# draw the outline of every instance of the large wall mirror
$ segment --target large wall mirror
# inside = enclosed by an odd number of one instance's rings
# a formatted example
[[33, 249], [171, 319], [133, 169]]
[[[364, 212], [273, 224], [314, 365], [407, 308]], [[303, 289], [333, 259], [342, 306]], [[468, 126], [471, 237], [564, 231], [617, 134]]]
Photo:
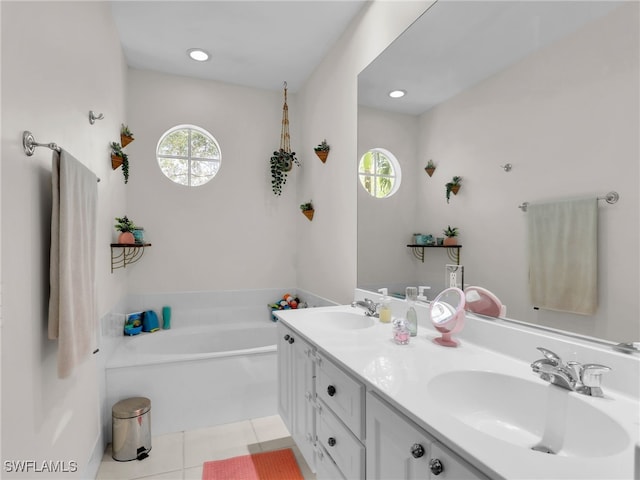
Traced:
[[[358, 157], [374, 147], [392, 151], [401, 166], [404, 180], [397, 194], [385, 199], [373, 198], [358, 185], [358, 287], [370, 290], [388, 286], [391, 292], [403, 292], [406, 285], [429, 285], [428, 298], [432, 300], [445, 286], [445, 266], [452, 263], [444, 249], [426, 249], [423, 262], [407, 246], [416, 232], [440, 237], [448, 225], [459, 227], [460, 261], [464, 268], [464, 284], [479, 285], [495, 293], [507, 307], [508, 318], [616, 342], [639, 341], [640, 240], [639, 213], [640, 105], [639, 84], [640, 6], [637, 2], [556, 1], [552, 2], [466, 2], [441, 0], [435, 3], [359, 75]], [[588, 196], [602, 196], [616, 190], [621, 199], [614, 205], [599, 201], [598, 254], [598, 310], [593, 316], [534, 309], [529, 300], [526, 215], [518, 206], [522, 204]], [[447, 204], [444, 185], [455, 176], [462, 176], [462, 188]], [[398, 88], [407, 92], [403, 98], [391, 99], [387, 93]], [[438, 167], [430, 178], [424, 170], [429, 159]], [[567, 282], [572, 281], [572, 272], [566, 272]]]

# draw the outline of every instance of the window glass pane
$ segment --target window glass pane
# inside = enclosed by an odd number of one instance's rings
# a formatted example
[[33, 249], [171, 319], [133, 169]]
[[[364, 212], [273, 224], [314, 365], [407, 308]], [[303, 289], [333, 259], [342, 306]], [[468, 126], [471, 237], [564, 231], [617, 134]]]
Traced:
[[388, 175], [392, 174], [393, 170], [393, 168], [389, 160], [385, 157], [381, 155], [378, 158], [377, 169], [377, 173], [380, 174], [384, 175]]
[[171, 133], [164, 138], [159, 147], [157, 153], [161, 155], [179, 156], [188, 157], [188, 130], [178, 130]]
[[360, 163], [360, 167], [359, 169], [360, 173], [365, 173], [374, 174], [375, 170], [374, 158], [372, 152], [367, 152], [363, 157]]
[[197, 131], [192, 131], [191, 140], [192, 149], [191, 154], [192, 158], [200, 158], [215, 159], [219, 158], [219, 153], [216, 145], [212, 142], [204, 135]]
[[160, 168], [166, 176], [175, 182], [184, 185], [188, 185], [188, 160], [184, 159], [178, 159], [168, 157], [170, 158], [165, 158], [159, 159]]

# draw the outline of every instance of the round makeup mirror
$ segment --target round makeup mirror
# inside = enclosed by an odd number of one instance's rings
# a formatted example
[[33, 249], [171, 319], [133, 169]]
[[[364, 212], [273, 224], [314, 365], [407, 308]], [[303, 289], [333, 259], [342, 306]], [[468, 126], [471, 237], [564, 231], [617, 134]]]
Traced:
[[442, 291], [431, 304], [430, 309], [430, 317], [435, 329], [443, 335], [432, 340], [439, 345], [450, 347], [457, 347], [459, 343], [452, 338], [452, 334], [459, 332], [464, 327], [465, 311], [465, 294], [461, 289], [453, 287]]

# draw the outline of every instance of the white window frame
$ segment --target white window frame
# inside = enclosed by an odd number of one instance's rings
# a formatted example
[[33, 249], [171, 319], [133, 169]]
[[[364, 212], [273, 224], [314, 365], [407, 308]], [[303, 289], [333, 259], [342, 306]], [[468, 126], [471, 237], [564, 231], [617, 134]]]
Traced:
[[[156, 147], [156, 158], [159, 167], [162, 172], [168, 179], [177, 184], [189, 187], [199, 187], [207, 184], [218, 174], [221, 167], [222, 159], [222, 153], [219, 143], [211, 133], [204, 129], [195, 125], [187, 124], [181, 124], [173, 127], [165, 132], [160, 138]], [[166, 137], [180, 130], [188, 130], [187, 155], [168, 155], [159, 153], [160, 146]], [[197, 157], [192, 156], [191, 147], [191, 137], [192, 131], [197, 131], [215, 144], [219, 154], [217, 159]], [[182, 183], [175, 180], [168, 175], [163, 169], [160, 163], [160, 159], [174, 159], [187, 161], [187, 183]], [[196, 185], [192, 184], [192, 161], [217, 163], [218, 167], [215, 173], [203, 183]]]
[[[372, 197], [381, 199], [388, 198], [395, 194], [398, 190], [401, 184], [402, 174], [400, 165], [396, 157], [389, 151], [383, 148], [375, 147], [377, 148], [372, 148], [363, 154], [358, 163], [358, 180], [363, 189]], [[393, 186], [387, 195], [383, 196], [377, 196], [377, 189], [378, 185], [377, 178], [390, 178], [394, 179]], [[391, 163], [394, 173], [389, 175], [379, 174], [377, 165], [378, 163], [380, 154], [384, 156]], [[373, 153], [375, 165], [374, 173], [361, 173], [361, 166], [365, 156], [368, 153]], [[369, 177], [373, 179], [372, 183], [374, 188], [374, 192], [369, 192], [366, 188], [363, 182], [363, 177]]]

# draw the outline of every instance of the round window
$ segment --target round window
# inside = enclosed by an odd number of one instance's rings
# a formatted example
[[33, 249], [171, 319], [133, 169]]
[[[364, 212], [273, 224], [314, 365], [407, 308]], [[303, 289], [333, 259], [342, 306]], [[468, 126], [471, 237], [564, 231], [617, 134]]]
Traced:
[[205, 130], [199, 127], [191, 125], [179, 125], [167, 131], [159, 140], [156, 151], [157, 160], [160, 168], [166, 177], [176, 183], [187, 186], [198, 186], [206, 184], [217, 174], [221, 163], [221, 153], [219, 145], [213, 136]]
[[372, 196], [376, 198], [385, 198], [394, 194], [399, 188], [401, 181], [401, 171], [399, 163], [392, 153], [382, 148], [374, 148], [365, 153], [360, 159], [358, 171], [360, 182], [363, 188]]

